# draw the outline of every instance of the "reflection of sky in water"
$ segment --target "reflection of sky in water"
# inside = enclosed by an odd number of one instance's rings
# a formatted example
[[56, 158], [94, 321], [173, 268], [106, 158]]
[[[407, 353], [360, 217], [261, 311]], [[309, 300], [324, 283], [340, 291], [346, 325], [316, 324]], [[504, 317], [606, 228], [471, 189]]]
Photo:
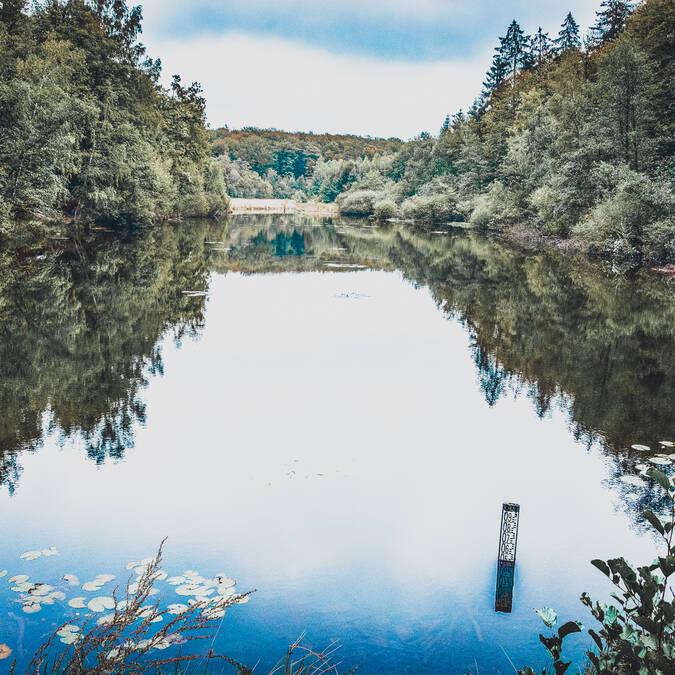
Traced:
[[[98, 467], [83, 459], [81, 449], [49, 437], [39, 454], [22, 456], [24, 471], [15, 497], [0, 494], [0, 529], [4, 538], [0, 567], [34, 576], [72, 572], [85, 579], [106, 571], [123, 578], [125, 562], [150, 555], [163, 536], [168, 536], [164, 568], [172, 575], [190, 567], [207, 576], [223, 571], [237, 579], [239, 589], [258, 588], [251, 602], [228, 613], [216, 647], [237, 659], [269, 665], [304, 628], [315, 646], [340, 637], [345, 665], [361, 665], [360, 672], [418, 672], [423, 669], [457, 672], [477, 666], [481, 672], [510, 672], [502, 645], [517, 665], [545, 661], [537, 636], [541, 625], [531, 608], [551, 604], [563, 618], [589, 619], [577, 598], [583, 590], [604, 595], [609, 589], [588, 561], [620, 554], [638, 561], [654, 557], [652, 540], [633, 533], [603, 482], [608, 470], [602, 455], [573, 440], [562, 412], [540, 421], [527, 398], [504, 397], [491, 409], [479, 388], [467, 332], [458, 322], [445, 319], [426, 290], [413, 288], [396, 273], [368, 272], [213, 276], [203, 336], [177, 349], [168, 338], [162, 346], [165, 376], [152, 378], [147, 389], [148, 425], [136, 430], [136, 443], [123, 460]], [[522, 504], [513, 614], [493, 614], [497, 541], [502, 500]], [[57, 608], [26, 617], [15, 604], [0, 641], [18, 645], [17, 620], [24, 621], [23, 646], [31, 651]], [[61, 556], [29, 562], [17, 559], [22, 550], [57, 545]], [[0, 580], [0, 599], [9, 600], [8, 585]], [[338, 297], [355, 292], [367, 297]]]

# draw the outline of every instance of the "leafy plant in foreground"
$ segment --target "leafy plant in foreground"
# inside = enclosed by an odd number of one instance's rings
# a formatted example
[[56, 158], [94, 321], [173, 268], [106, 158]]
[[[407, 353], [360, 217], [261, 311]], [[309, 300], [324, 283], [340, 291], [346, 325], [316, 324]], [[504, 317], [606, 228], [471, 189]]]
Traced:
[[[617, 605], [595, 602], [584, 592], [580, 599], [602, 627], [598, 630], [588, 629], [589, 634], [597, 646], [597, 651], [587, 651], [591, 672], [600, 675], [621, 674], [658, 675], [675, 672], [675, 593], [668, 580], [675, 572], [675, 547], [672, 542], [675, 525], [675, 482], [664, 473], [652, 468], [646, 472], [662, 489], [670, 507], [670, 520], [662, 521], [652, 510], [645, 510], [642, 515], [658, 533], [665, 543], [665, 554], [658, 557], [652, 564], [635, 568], [622, 557], [604, 561], [596, 559], [590, 562], [612, 581], [618, 592], [611, 594]], [[568, 622], [550, 636], [540, 635], [540, 639], [553, 658], [556, 675], [564, 674], [572, 663], [561, 658], [564, 639], [570, 634], [581, 631], [583, 627], [578, 622]], [[551, 608], [536, 611], [550, 629], [556, 624], [557, 615]], [[519, 671], [519, 675], [534, 675], [535, 671], [528, 666]]]

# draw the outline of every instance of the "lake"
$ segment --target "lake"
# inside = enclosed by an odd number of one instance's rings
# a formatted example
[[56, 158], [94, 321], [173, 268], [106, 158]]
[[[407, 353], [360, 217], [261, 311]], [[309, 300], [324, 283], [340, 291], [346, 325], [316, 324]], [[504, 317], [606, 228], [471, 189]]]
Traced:
[[[675, 283], [646, 270], [626, 275], [558, 253], [531, 253], [467, 231], [430, 231], [335, 218], [248, 215], [220, 222], [192, 221], [121, 234], [99, 230], [78, 238], [37, 226], [19, 242], [0, 251], [0, 571], [0, 637], [24, 668], [37, 647], [59, 624], [88, 614], [67, 604], [75, 596], [95, 597], [80, 586], [100, 574], [114, 575], [99, 594], [107, 595], [128, 577], [127, 563], [153, 556], [165, 536], [163, 568], [169, 575], [226, 573], [241, 591], [256, 589], [249, 602], [229, 609], [212, 644], [215, 650], [267, 672], [299, 635], [318, 648], [339, 639], [342, 665], [366, 673], [510, 673], [515, 666], [548, 664], [538, 633], [544, 628], [532, 608], [554, 607], [561, 618], [593, 622], [578, 598], [583, 591], [606, 600], [611, 586], [589, 561], [622, 555], [636, 562], [651, 561], [659, 549], [638, 515], [658, 494], [639, 467], [662, 450], [658, 441], [675, 439]], [[511, 612], [494, 612], [500, 513], [505, 501], [520, 504], [520, 525]], [[54, 586], [64, 595], [28, 614], [8, 578], [20, 574]], [[582, 664], [586, 641], [572, 635], [567, 655]], [[161, 602], [183, 602], [172, 585], [161, 582]], [[24, 552], [44, 552], [32, 560], [19, 558]], [[77, 585], [62, 580], [64, 573], [78, 576]]]

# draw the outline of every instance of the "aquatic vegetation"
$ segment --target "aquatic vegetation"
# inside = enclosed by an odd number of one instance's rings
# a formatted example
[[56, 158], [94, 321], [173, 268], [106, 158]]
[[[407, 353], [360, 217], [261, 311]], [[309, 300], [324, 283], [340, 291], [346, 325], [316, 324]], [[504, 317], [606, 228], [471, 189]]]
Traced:
[[[34, 655], [28, 667], [29, 673], [125, 673], [158, 672], [161, 668], [170, 666], [180, 672], [181, 665], [194, 661], [208, 663], [215, 660], [231, 665], [241, 673], [253, 672], [230, 659], [210, 652], [206, 654], [185, 654], [181, 652], [158, 659], [153, 653], [211, 637], [217, 622], [224, 617], [226, 608], [247, 599], [249, 594], [217, 595], [209, 599], [202, 591], [206, 587], [212, 592], [217, 588], [234, 589], [234, 581], [221, 574], [211, 580], [200, 577], [195, 571], [189, 576], [200, 583], [194, 584], [195, 598], [187, 605], [172, 604], [161, 610], [160, 601], [149, 603], [155, 584], [166, 579], [168, 575], [160, 569], [163, 542], [156, 557], [133, 564], [130, 569], [137, 575], [136, 582], [127, 584], [125, 599], [118, 601], [116, 589], [111, 596], [101, 596], [91, 599], [86, 606], [92, 612], [114, 611], [96, 619], [91, 615], [78, 622], [70, 620], [60, 625]], [[71, 598], [68, 604], [72, 607], [84, 608], [85, 597]], [[39, 599], [34, 599], [25, 611], [31, 613], [39, 610]], [[112, 580], [112, 575], [101, 574], [97, 579]]]
[[[665, 674], [675, 672], [675, 593], [670, 579], [675, 573], [675, 480], [655, 468], [650, 468], [646, 475], [659, 486], [668, 504], [665, 520], [650, 510], [643, 511], [643, 517], [661, 538], [665, 546], [665, 552], [650, 564], [634, 567], [622, 557], [606, 560], [592, 560], [591, 564], [610, 579], [616, 590], [611, 596], [615, 604], [595, 602], [584, 592], [581, 597], [582, 603], [588, 607], [593, 617], [600, 625], [599, 630], [589, 629], [588, 633], [595, 643], [595, 649], [587, 652], [590, 673], [604, 674], [615, 673]], [[553, 664], [556, 675], [563, 675], [572, 663], [563, 659], [563, 644], [568, 635], [583, 631], [583, 624], [571, 620], [550, 635], [539, 635], [540, 639], [553, 659]], [[553, 629], [557, 622], [557, 615], [551, 608], [536, 611], [548, 628]], [[530, 666], [518, 671], [520, 675], [536, 675]]]

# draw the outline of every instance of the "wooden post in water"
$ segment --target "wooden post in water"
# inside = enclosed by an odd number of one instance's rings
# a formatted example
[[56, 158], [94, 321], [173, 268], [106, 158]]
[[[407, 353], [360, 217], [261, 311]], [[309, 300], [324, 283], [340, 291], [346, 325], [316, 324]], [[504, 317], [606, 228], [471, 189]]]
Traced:
[[498, 562], [497, 579], [495, 595], [495, 612], [511, 613], [512, 608], [513, 590], [515, 570], [520, 505], [512, 503], [504, 503], [502, 509], [498, 555]]

